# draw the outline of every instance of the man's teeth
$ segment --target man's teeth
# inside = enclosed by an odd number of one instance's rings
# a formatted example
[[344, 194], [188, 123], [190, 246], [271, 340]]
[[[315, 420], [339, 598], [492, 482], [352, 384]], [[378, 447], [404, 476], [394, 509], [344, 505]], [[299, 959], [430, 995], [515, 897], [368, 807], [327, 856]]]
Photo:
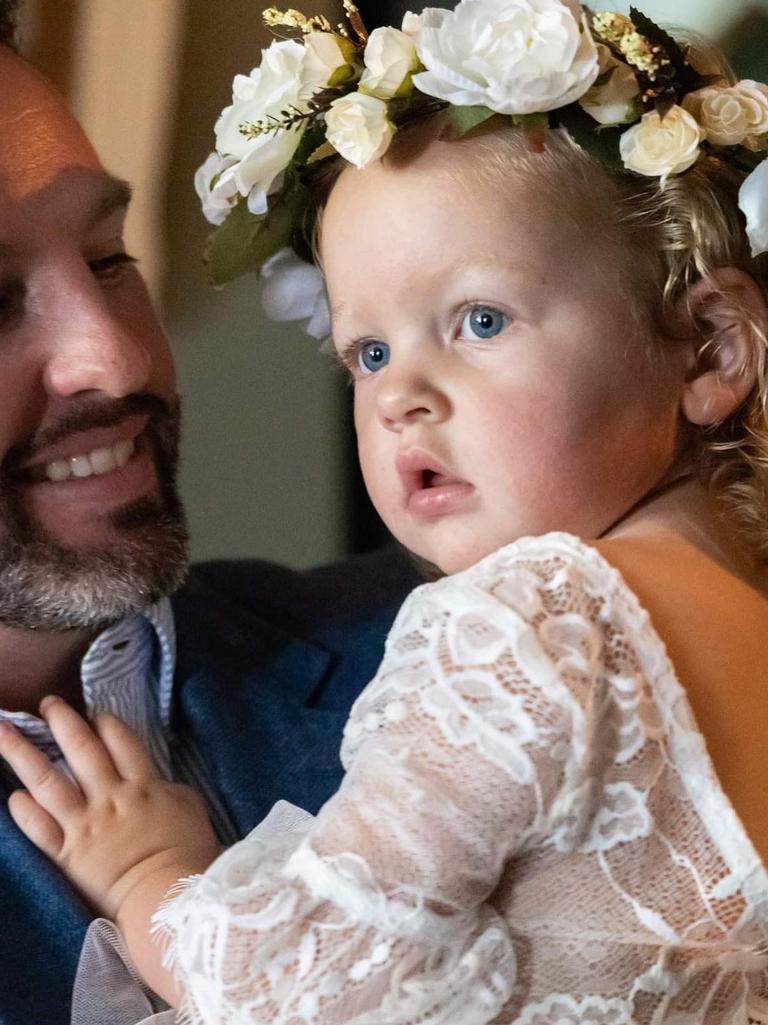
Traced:
[[48, 481], [59, 482], [72, 478], [84, 478], [94, 475], [103, 475], [125, 465], [131, 458], [135, 451], [135, 439], [122, 441], [111, 447], [98, 449], [88, 454], [79, 455], [66, 459], [56, 460], [47, 464], [45, 468], [45, 474]]

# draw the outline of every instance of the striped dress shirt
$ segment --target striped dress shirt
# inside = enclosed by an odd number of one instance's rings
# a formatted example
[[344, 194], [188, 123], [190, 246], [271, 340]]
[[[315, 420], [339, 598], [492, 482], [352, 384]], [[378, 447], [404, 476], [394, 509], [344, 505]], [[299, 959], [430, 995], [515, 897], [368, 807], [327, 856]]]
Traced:
[[[173, 612], [169, 598], [163, 598], [142, 614], [130, 615], [104, 630], [91, 644], [81, 663], [81, 676], [83, 700], [89, 718], [100, 712], [109, 712], [118, 717], [136, 732], [149, 752], [158, 771], [165, 779], [173, 779], [193, 785], [203, 798], [221, 844], [231, 844], [237, 837], [231, 820], [208, 781], [200, 758], [181, 730], [175, 736], [171, 726], [171, 711], [176, 654]], [[9, 721], [53, 761], [66, 769], [63, 756], [44, 720], [32, 714], [0, 710], [0, 720]], [[7, 765], [0, 762], [0, 772], [14, 780]]]

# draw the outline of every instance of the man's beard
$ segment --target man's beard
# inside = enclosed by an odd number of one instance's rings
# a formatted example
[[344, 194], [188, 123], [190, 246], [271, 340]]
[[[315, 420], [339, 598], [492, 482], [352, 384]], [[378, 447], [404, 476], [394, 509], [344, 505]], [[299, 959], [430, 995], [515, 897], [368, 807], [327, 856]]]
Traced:
[[135, 395], [71, 419], [70, 432], [119, 423], [127, 417], [149, 412], [151, 418], [144, 433], [154, 453], [158, 484], [157, 492], [115, 510], [107, 518], [115, 537], [99, 548], [73, 548], [53, 538], [26, 514], [18, 498], [12, 470], [29, 452], [27, 445], [14, 450], [0, 476], [0, 624], [25, 629], [53, 631], [101, 629], [131, 613], [140, 612], [162, 596], [172, 593], [183, 580], [188, 566], [188, 536], [183, 510], [176, 487], [180, 424], [179, 403], [168, 404], [152, 395]]

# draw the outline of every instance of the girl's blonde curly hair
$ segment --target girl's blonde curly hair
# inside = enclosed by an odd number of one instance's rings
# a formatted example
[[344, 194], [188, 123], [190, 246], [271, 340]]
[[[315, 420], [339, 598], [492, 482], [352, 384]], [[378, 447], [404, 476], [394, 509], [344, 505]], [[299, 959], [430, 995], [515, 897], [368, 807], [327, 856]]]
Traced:
[[[659, 345], [676, 344], [668, 329], [671, 314], [692, 286], [719, 268], [736, 267], [749, 274], [768, 298], [768, 254], [753, 258], [737, 196], [747, 172], [714, 156], [702, 158], [685, 174], [669, 177], [665, 183], [610, 167], [584, 151], [562, 130], [545, 130], [534, 142], [525, 131], [510, 125], [509, 119], [496, 118], [456, 144], [476, 147], [472, 181], [481, 177], [500, 190], [509, 174], [524, 174], [533, 188], [544, 189], [564, 217], [574, 218], [593, 241], [604, 237], [620, 244], [627, 257], [623, 265], [606, 270], [616, 275], [616, 286], [626, 298], [628, 315], [651, 340], [649, 355], [659, 354]], [[717, 495], [730, 521], [761, 558], [768, 560], [768, 341], [765, 325], [734, 307], [734, 321], [748, 320], [756, 384], [743, 403], [723, 420], [692, 432], [676, 471], [688, 470]], [[717, 74], [724, 84], [737, 81], [721, 52], [698, 40], [692, 46], [690, 60], [698, 70]], [[317, 260], [317, 233], [323, 209], [338, 176], [347, 165], [341, 160], [329, 163], [316, 179], [313, 248]], [[385, 160], [396, 159], [413, 147], [413, 134], [435, 138], [435, 117], [410, 126], [397, 135]], [[717, 346], [719, 340], [700, 326], [701, 351]]]

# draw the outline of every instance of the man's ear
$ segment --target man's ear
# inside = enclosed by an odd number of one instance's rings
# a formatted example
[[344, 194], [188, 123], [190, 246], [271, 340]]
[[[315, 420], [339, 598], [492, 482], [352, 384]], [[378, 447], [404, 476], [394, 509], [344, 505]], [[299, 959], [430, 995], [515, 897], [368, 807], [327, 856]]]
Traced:
[[762, 291], [750, 275], [736, 268], [717, 268], [710, 275], [693, 285], [679, 301], [672, 315], [671, 324], [675, 336], [692, 341], [687, 371], [681, 398], [681, 410], [688, 421], [699, 426], [715, 424], [727, 418], [743, 403], [755, 386], [760, 363], [759, 356], [768, 328], [768, 305]]

